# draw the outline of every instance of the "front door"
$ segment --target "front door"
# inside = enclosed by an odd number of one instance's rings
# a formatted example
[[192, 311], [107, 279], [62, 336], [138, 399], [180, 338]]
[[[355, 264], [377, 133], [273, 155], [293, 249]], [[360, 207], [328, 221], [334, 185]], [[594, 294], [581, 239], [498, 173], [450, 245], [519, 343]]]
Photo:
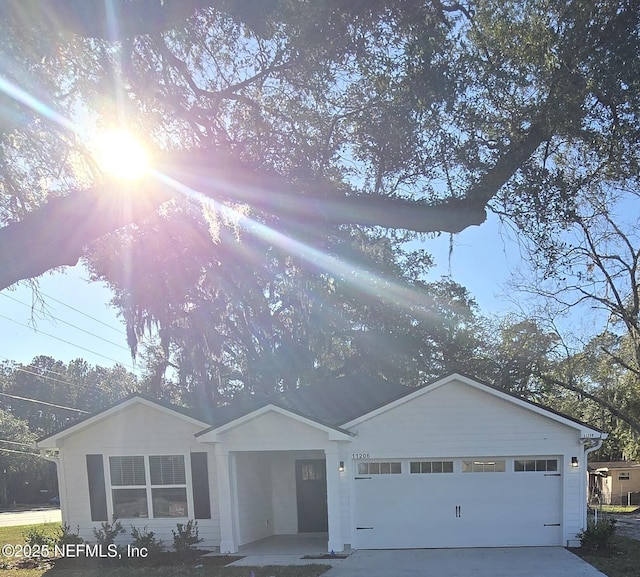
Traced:
[[296, 478], [298, 525], [298, 532], [324, 532], [328, 531], [327, 502], [326, 462], [322, 459], [317, 460], [296, 460]]

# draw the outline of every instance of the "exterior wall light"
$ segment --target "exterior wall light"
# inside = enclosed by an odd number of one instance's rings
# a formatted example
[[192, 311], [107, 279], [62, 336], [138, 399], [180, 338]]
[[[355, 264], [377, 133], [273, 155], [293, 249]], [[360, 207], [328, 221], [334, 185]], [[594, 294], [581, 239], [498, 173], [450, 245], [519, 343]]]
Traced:
[[344, 472], [345, 468], [344, 461], [340, 461], [339, 463], [339, 467], [338, 469], [340, 473]]
[[571, 458], [571, 467], [573, 468], [577, 468], [579, 464], [578, 462], [578, 458], [574, 456], [574, 457]]

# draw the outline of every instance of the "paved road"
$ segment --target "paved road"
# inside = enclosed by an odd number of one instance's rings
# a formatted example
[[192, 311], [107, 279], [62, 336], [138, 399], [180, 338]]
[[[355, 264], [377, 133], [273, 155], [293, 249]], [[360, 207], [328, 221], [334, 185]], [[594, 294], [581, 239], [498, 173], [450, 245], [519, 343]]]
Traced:
[[607, 516], [616, 520], [616, 534], [621, 535], [635, 539], [640, 540], [640, 514], [636, 512], [629, 514], [612, 514]]
[[29, 525], [52, 522], [61, 522], [61, 513], [60, 509], [44, 508], [25, 511], [14, 511], [0, 512], [0, 527], [16, 526], [25, 525]]

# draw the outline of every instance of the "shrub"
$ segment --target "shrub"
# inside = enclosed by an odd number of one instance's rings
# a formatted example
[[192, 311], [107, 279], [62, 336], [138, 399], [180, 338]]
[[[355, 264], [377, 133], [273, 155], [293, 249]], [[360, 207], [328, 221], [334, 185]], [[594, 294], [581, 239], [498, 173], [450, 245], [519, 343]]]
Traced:
[[99, 530], [94, 528], [93, 532], [97, 542], [106, 549], [110, 545], [114, 543], [116, 537], [120, 534], [126, 532], [119, 520], [114, 519], [113, 523], [103, 522]]
[[163, 544], [161, 540], [156, 539], [154, 531], [148, 531], [146, 526], [142, 529], [132, 527], [131, 534], [133, 541], [131, 545], [136, 548], [146, 550], [147, 554], [146, 559], [151, 559], [156, 558], [163, 552]]
[[197, 522], [198, 521], [190, 520], [185, 524], [177, 523], [177, 532], [172, 530], [174, 543], [173, 547], [177, 553], [182, 554], [194, 550], [197, 544], [203, 541], [199, 536]]
[[79, 526], [76, 532], [71, 532], [70, 526], [65, 523], [60, 529], [56, 540], [56, 544], [60, 547], [70, 544], [79, 544], [84, 542], [83, 538], [79, 536]]
[[57, 541], [56, 537], [52, 534], [48, 533], [41, 529], [35, 526], [27, 528], [23, 533], [25, 541], [25, 546], [29, 547], [30, 552], [30, 556], [38, 557], [43, 556], [47, 557], [52, 554]]
[[589, 519], [587, 523], [587, 528], [577, 535], [581, 542], [582, 547], [591, 551], [611, 549], [612, 541], [615, 531], [615, 519], [601, 519], [596, 523], [594, 519]]

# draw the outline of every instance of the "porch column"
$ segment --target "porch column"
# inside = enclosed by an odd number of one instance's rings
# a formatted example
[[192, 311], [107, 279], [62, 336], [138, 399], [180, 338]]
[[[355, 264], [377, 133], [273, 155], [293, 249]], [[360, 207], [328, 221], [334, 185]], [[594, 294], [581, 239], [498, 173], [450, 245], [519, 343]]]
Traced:
[[235, 501], [236, 494], [235, 487], [235, 477], [234, 473], [235, 465], [235, 460], [234, 455], [223, 451], [216, 447], [215, 462], [216, 460], [217, 488], [219, 508], [221, 540], [220, 541], [220, 553], [236, 553], [238, 549], [237, 533], [235, 525], [236, 512]]
[[340, 498], [340, 474], [339, 470], [340, 454], [337, 452], [325, 452], [326, 464], [327, 496], [328, 530], [328, 552], [333, 551], [338, 552], [344, 550], [344, 542], [342, 536], [341, 507]]

